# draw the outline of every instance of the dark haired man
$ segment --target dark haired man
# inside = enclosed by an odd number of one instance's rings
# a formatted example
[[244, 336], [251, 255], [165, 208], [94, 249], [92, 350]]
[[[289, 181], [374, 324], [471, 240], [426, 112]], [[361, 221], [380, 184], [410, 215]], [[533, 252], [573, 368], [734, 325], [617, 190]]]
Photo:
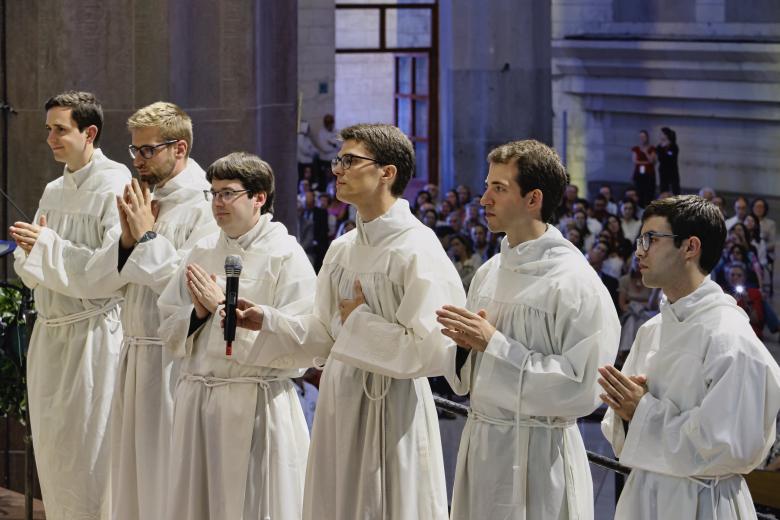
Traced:
[[601, 368], [602, 399], [610, 406], [601, 428], [622, 463], [633, 468], [617, 504], [615, 518], [638, 520], [712, 518], [722, 519], [755, 518], [756, 514], [743, 475], [760, 465], [775, 439], [775, 419], [780, 408], [780, 369], [752, 330], [747, 316], [708, 275], [719, 260], [727, 231], [720, 210], [700, 197], [689, 195], [656, 200], [646, 208], [636, 252], [644, 285], [662, 289], [661, 313], [641, 326], [621, 373], [609, 364]]
[[307, 469], [303, 519], [355, 520], [367, 518], [444, 520], [448, 517], [444, 469], [436, 411], [426, 376], [438, 376], [454, 346], [438, 332], [434, 311], [446, 302], [465, 302], [461, 281], [432, 230], [416, 220], [402, 194], [414, 171], [414, 151], [410, 140], [395, 126], [362, 123], [342, 130], [342, 146], [332, 165], [337, 182], [337, 198], [357, 207], [357, 229], [333, 240], [319, 273], [314, 314], [298, 317], [271, 306], [250, 306], [239, 316], [241, 325], [262, 329], [256, 348], [267, 355], [287, 356], [295, 366], [309, 366], [315, 357], [327, 359], [321, 381]]
[[174, 355], [180, 358], [180, 374], [174, 397], [169, 476], [166, 489], [167, 513], [160, 512], [154, 518], [185, 518], [189, 520], [271, 518], [275, 520], [300, 519], [303, 499], [303, 477], [308, 447], [308, 431], [292, 378], [302, 376], [303, 370], [292, 366], [284, 356], [270, 356], [253, 345], [259, 333], [239, 329], [228, 356], [217, 310], [224, 299], [224, 264], [227, 255], [238, 255], [242, 260], [239, 294], [263, 304], [276, 306], [282, 312], [309, 312], [314, 298], [315, 274], [302, 248], [280, 223], [273, 222], [274, 177], [270, 165], [256, 156], [238, 151], [218, 160], [207, 170], [213, 214], [221, 230], [198, 241], [160, 296], [159, 304], [163, 321], [158, 332]]
[[436, 312], [444, 333], [462, 347], [451, 365], [450, 378], [456, 393], [471, 392], [471, 412], [463, 433], [453, 493], [452, 518], [458, 520], [481, 518], [578, 519], [593, 518], [592, 480], [576, 419], [592, 412], [598, 405], [597, 367], [614, 359], [618, 345], [620, 326], [610, 295], [582, 254], [550, 223], [565, 191], [566, 173], [556, 153], [540, 142], [530, 140], [507, 143], [489, 152], [489, 171], [482, 200], [490, 231], [506, 233], [499, 253], [478, 269], [470, 287], [467, 308], [449, 304]]
[[[27, 377], [30, 415], [37, 467], [47, 516], [56, 520], [76, 518], [103, 518], [110, 513], [106, 490], [109, 479], [108, 420], [117, 374], [122, 333], [119, 323], [120, 292], [103, 285], [85, 269], [94, 252], [102, 247], [118, 219], [114, 198], [130, 180], [130, 173], [126, 167], [105, 157], [97, 146], [102, 128], [102, 109], [93, 94], [69, 91], [50, 98], [46, 103], [47, 142], [57, 162], [65, 163], [62, 176], [46, 185], [33, 223], [16, 222], [9, 230], [19, 246], [15, 253], [15, 270], [27, 287], [34, 288], [39, 317], [30, 340]], [[86, 271], [89, 276], [76, 279], [70, 275]]]

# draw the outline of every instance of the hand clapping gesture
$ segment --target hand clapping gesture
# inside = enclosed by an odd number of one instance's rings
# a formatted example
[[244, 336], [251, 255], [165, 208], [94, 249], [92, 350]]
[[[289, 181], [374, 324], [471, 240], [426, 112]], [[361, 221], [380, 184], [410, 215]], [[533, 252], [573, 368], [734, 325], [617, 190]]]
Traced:
[[12, 237], [18, 246], [28, 254], [34, 246], [43, 228], [46, 227], [46, 216], [41, 214], [38, 225], [24, 222], [16, 222], [9, 229]]
[[225, 301], [224, 293], [217, 283], [215, 274], [208, 274], [203, 268], [196, 264], [189, 264], [186, 271], [187, 283], [187, 287], [195, 307], [196, 316], [202, 319], [215, 312], [218, 306]]
[[141, 184], [137, 179], [133, 179], [131, 184], [126, 185], [123, 196], [117, 196], [117, 207], [119, 214], [122, 233], [120, 240], [122, 247], [128, 249], [134, 246], [143, 236], [147, 232], [153, 229], [157, 215], [157, 209], [149, 188], [145, 183]]

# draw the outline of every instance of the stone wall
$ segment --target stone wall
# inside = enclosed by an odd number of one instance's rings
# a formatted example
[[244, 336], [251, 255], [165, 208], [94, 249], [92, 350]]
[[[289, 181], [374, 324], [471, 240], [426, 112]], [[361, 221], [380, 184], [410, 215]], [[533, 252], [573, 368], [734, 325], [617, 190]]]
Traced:
[[780, 133], [780, 8], [777, 2], [739, 2], [740, 10], [732, 0], [688, 0], [673, 2], [665, 0], [553, 0], [553, 46], [554, 138], [559, 151], [565, 149], [569, 172], [577, 184], [602, 180], [628, 184], [632, 170], [630, 148], [637, 142], [639, 129], [649, 129], [652, 142], [657, 143], [660, 126], [670, 126], [677, 132], [683, 189], [694, 190], [708, 184], [722, 191], [780, 196], [780, 151], [776, 146]]
[[298, 0], [298, 87], [301, 98], [301, 119], [310, 122], [312, 136], [316, 136], [321, 127], [324, 114], [335, 114], [335, 4], [334, 0]]
[[[255, 2], [251, 0], [75, 0], [67, 2], [44, 0], [32, 2], [6, 2], [9, 102], [18, 112], [11, 116], [8, 137], [9, 191], [25, 212], [32, 215], [45, 185], [62, 173], [62, 165], [54, 161], [45, 141], [43, 104], [48, 97], [67, 88], [95, 91], [104, 106], [105, 120], [101, 146], [109, 157], [131, 166], [125, 120], [136, 108], [158, 100], [168, 100], [179, 104], [192, 116], [194, 125], [193, 157], [205, 168], [218, 157], [239, 149], [259, 154], [271, 163], [277, 175], [277, 218], [289, 225], [296, 222], [295, 195], [296, 176], [295, 153], [295, 133], [297, 78], [297, 2]], [[10, 222], [22, 218], [12, 210], [8, 210]]]
[[551, 145], [552, 138], [552, 115], [550, 53], [550, 3], [546, 0], [499, 0], [483, 3], [470, 0], [454, 0], [440, 3], [441, 49], [440, 87], [441, 125], [441, 186], [446, 190], [462, 183], [481, 191], [487, 172], [486, 156], [492, 148], [507, 141], [534, 137]]

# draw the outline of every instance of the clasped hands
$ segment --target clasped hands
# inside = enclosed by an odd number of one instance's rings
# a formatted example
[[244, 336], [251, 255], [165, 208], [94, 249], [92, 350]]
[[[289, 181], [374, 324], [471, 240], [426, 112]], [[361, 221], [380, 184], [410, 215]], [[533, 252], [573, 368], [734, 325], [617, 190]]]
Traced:
[[153, 200], [149, 187], [146, 183], [139, 183], [138, 179], [133, 179], [130, 184], [126, 185], [122, 196], [117, 195], [116, 199], [122, 233], [120, 241], [123, 248], [127, 249], [131, 248], [143, 237], [145, 233], [153, 229], [159, 210], [157, 202]]
[[[447, 305], [436, 311], [438, 322], [444, 327], [441, 332], [446, 336], [452, 339], [458, 346], [479, 351], [484, 351], [496, 329], [488, 320], [484, 309], [474, 313], [464, 308]], [[646, 376], [640, 375], [626, 376], [610, 364], [598, 369], [601, 376], [598, 380], [605, 392], [599, 396], [622, 419], [627, 422], [631, 420], [642, 397], [648, 392]]]
[[475, 313], [464, 308], [450, 305], [446, 305], [436, 311], [437, 322], [444, 327], [441, 331], [443, 335], [450, 337], [459, 347], [481, 351], [485, 351], [496, 329], [488, 320], [486, 311], [482, 309]]
[[627, 376], [611, 365], [606, 365], [598, 369], [601, 376], [598, 380], [605, 392], [600, 395], [601, 400], [605, 403], [624, 421], [630, 422], [644, 394], [648, 392], [647, 379], [645, 375], [635, 375]]
[[198, 265], [193, 263], [187, 265], [186, 272], [187, 288], [194, 306], [196, 316], [200, 319], [204, 319], [210, 315], [215, 313], [219, 305], [225, 302], [225, 297], [224, 293], [216, 281], [216, 275], [207, 273], [203, 268]]

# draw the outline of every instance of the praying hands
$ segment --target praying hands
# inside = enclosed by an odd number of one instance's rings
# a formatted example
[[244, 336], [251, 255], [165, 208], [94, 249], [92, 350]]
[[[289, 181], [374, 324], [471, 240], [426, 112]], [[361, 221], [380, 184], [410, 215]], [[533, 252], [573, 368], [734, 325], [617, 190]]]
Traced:
[[611, 365], [606, 365], [598, 369], [602, 377], [597, 380], [605, 391], [600, 397], [618, 416], [626, 422], [630, 422], [641, 399], [648, 391], [646, 377], [642, 375], [627, 376]]

